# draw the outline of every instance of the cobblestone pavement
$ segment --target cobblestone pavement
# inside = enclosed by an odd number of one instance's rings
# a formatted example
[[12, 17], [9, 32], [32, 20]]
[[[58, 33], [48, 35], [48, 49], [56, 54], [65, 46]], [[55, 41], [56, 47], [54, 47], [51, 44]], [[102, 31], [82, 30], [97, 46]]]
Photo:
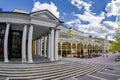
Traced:
[[[28, 67], [38, 66], [47, 65], [58, 64], [62, 64], [62, 63], [66, 64], [68, 62], [80, 62], [84, 63], [93, 64], [97, 66], [100, 66], [106, 68], [105, 70], [91, 74], [87, 74], [82, 76], [76, 77], [71, 77], [67, 79], [64, 80], [120, 80], [120, 62], [116, 62], [115, 59], [118, 55], [120, 55], [119, 53], [112, 54], [110, 53], [108, 54], [102, 54], [102, 56], [93, 58], [86, 59], [76, 58], [63, 58], [62, 60], [55, 62], [46, 63], [36, 64], [9, 64], [1, 63], [0, 66], [5, 66], [10, 65], [8, 66], [13, 66], [13, 65], [17, 67], [25, 67], [30, 66]], [[6, 77], [4, 77], [0, 76], [0, 80], [10, 80]]]
[[75, 62], [79, 62], [91, 64], [98, 66], [103, 67], [106, 69], [100, 72], [97, 72], [93, 74], [89, 74], [82, 76], [79, 77], [75, 79], [70, 79], [73, 80], [120, 80], [120, 61], [116, 62], [115, 59], [116, 57], [120, 55], [120, 53], [116, 53], [114, 54], [111, 53], [107, 54], [102, 54], [102, 56], [94, 58], [85, 59], [77, 58], [63, 58], [66, 60]]
[[88, 74], [81, 77], [76, 78], [79, 80], [120, 80], [120, 74], [115, 74], [119, 72], [120, 71], [110, 70], [103, 70], [105, 71], [97, 72], [92, 74]]
[[114, 53], [116, 54], [109, 53], [105, 53], [107, 54], [102, 54], [102, 56], [93, 58], [87, 58], [89, 59], [83, 58], [84, 59], [80, 58], [63, 58], [66, 60], [71, 61], [75, 61], [79, 62], [92, 64], [101, 66], [107, 68], [111, 69], [115, 69], [120, 70], [120, 61], [116, 62], [115, 59], [116, 57], [120, 55], [120, 53]]

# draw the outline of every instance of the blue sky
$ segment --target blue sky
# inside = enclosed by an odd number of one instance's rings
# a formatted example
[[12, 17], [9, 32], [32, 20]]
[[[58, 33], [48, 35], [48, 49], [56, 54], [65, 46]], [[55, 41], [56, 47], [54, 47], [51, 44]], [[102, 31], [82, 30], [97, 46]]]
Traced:
[[30, 12], [32, 12], [40, 10], [47, 9], [49, 10], [56, 16], [61, 20], [65, 22], [65, 25], [69, 26], [67, 27], [72, 27], [77, 29], [85, 33], [86, 34], [92, 35], [94, 37], [99, 37], [103, 38], [107, 35], [108, 35], [108, 39], [113, 40], [113, 36], [115, 33], [116, 28], [118, 28], [118, 24], [114, 21], [116, 21], [116, 16], [118, 16], [120, 12], [120, 7], [117, 6], [120, 6], [120, 0], [1, 0], [0, 3], [0, 8], [2, 8], [4, 12], [5, 11], [13, 11], [15, 8], [23, 10]]

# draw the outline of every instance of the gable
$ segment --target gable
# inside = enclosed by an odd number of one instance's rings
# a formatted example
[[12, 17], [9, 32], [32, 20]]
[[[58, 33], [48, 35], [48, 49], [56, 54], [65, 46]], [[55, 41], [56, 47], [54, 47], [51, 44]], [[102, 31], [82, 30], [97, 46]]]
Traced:
[[29, 15], [33, 16], [43, 18], [50, 20], [58, 21], [60, 20], [49, 11], [47, 10], [40, 10], [42, 11], [33, 12]]

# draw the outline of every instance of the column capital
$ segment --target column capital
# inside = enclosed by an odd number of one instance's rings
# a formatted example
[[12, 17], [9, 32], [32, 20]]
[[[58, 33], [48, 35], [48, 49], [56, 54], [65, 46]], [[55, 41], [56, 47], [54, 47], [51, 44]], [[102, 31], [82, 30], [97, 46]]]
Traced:
[[32, 26], [30, 25], [35, 25], [31, 23], [28, 25]]
[[50, 29], [51, 32], [52, 29], [56, 29], [53, 27], [48, 28]]
[[6, 24], [12, 24], [10, 22], [6, 22]]
[[10, 23], [6, 23], [7, 26], [10, 26]]
[[23, 24], [24, 26], [28, 26], [28, 24]]

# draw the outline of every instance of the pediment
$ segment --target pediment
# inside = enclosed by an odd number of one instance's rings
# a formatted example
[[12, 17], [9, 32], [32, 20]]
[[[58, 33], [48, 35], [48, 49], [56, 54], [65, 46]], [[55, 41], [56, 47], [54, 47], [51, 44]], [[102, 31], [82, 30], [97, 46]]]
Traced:
[[42, 11], [32, 12], [31, 15], [32, 16], [43, 18], [50, 20], [58, 21], [60, 20], [49, 11], [47, 10], [40, 10]]

